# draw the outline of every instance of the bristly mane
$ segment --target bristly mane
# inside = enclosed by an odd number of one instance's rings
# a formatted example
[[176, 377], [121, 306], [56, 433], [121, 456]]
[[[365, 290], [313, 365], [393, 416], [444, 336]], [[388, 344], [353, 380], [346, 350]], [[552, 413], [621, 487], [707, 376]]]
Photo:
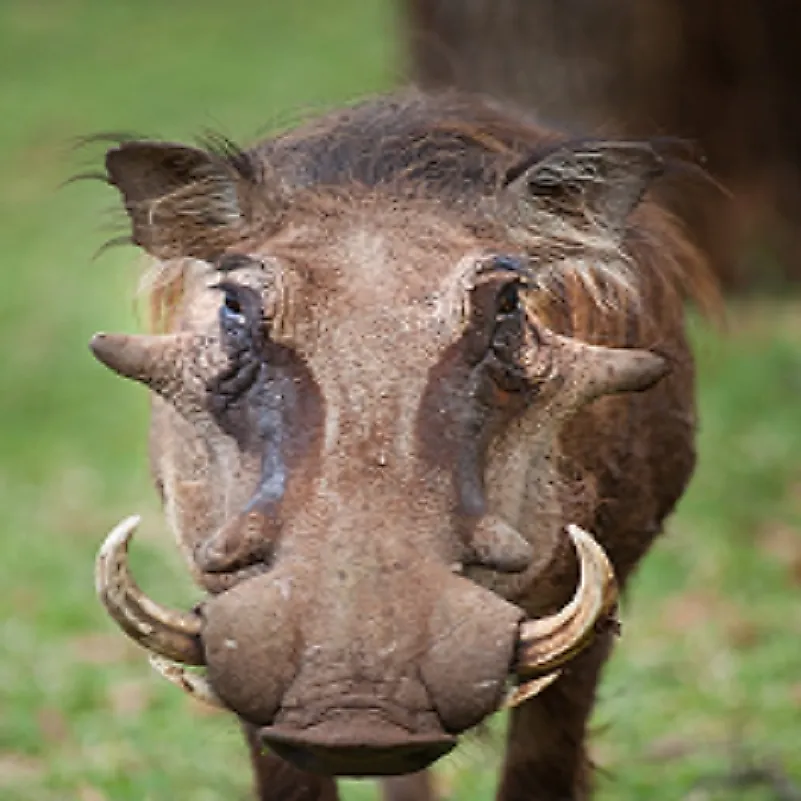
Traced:
[[546, 137], [540, 129], [536, 143], [532, 142], [531, 121], [507, 113], [488, 101], [449, 93], [433, 95], [408, 91], [370, 100], [331, 113], [259, 145], [252, 152], [255, 158], [267, 160], [294, 187], [341, 187], [353, 184], [374, 188], [391, 186], [394, 191], [458, 201], [494, 193], [507, 170], [537, 147], [557, 140], [555, 136]]

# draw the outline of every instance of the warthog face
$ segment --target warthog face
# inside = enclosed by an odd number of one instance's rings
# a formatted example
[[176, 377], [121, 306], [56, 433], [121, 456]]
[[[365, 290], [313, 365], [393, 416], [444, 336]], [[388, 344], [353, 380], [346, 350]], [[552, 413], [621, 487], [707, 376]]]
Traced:
[[[515, 230], [562, 225], [550, 201], [563, 180], [579, 193], [584, 224], [612, 244], [658, 161], [652, 150], [636, 145], [569, 146], [525, 163], [476, 203], [485, 224], [466, 223], [464, 210], [444, 201], [442, 189], [409, 193], [400, 179], [365, 181], [343, 169], [336, 188], [304, 177], [304, 164], [281, 162], [279, 148], [232, 154], [150, 142], [125, 142], [108, 153], [107, 172], [126, 200], [136, 241], [161, 260], [154, 295], [162, 305], [164, 334], [140, 336], [96, 335], [91, 348], [103, 363], [154, 391], [153, 462], [169, 515], [193, 573], [210, 594], [191, 614], [168, 611], [141, 594], [126, 568], [127, 543], [137, 521], [127, 521], [112, 532], [98, 558], [98, 590], [119, 625], [154, 653], [161, 671], [259, 728], [265, 743], [306, 770], [349, 775], [418, 771], [453, 747], [456, 737], [500, 706], [510, 675], [519, 679], [518, 700], [541, 688], [586, 641], [616, 600], [611, 566], [590, 535], [560, 517], [555, 446], [563, 421], [600, 395], [648, 388], [664, 373], [664, 360], [648, 352], [595, 347], [551, 332], [537, 311], [537, 270]], [[557, 557], [575, 578], [574, 546], [582, 576], [573, 601], [557, 613], [530, 620], [528, 614]], [[175, 665], [205, 665], [204, 675]], [[539, 188], [548, 204], [533, 204]]]

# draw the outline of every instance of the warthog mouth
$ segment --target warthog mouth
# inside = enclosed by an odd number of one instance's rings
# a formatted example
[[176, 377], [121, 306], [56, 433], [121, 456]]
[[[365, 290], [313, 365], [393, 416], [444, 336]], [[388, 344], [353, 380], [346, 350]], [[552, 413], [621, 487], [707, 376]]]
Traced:
[[392, 775], [419, 771], [451, 750], [457, 743], [457, 738], [443, 731], [438, 717], [432, 709], [411, 711], [404, 705], [381, 697], [381, 688], [376, 687], [374, 692], [336, 694], [311, 710], [283, 707], [274, 724], [260, 728], [258, 734], [262, 741], [278, 754], [301, 769], [317, 773], [355, 776]]
[[353, 711], [346, 708], [340, 710], [328, 720], [304, 730], [296, 730], [277, 725], [264, 727], [258, 731], [261, 740], [280, 756], [303, 770], [328, 775], [369, 776], [402, 774], [416, 772], [426, 767], [450, 751], [458, 743], [455, 736], [442, 733], [415, 734], [388, 722], [378, 712]]
[[[296, 722], [279, 698], [273, 713], [260, 720], [245, 720], [258, 728], [260, 739], [278, 754], [304, 770], [331, 775], [386, 775], [419, 771], [455, 747], [457, 730], [442, 724], [434, 708], [412, 725], [402, 709], [388, 708], [380, 698], [345, 696], [330, 700], [315, 718]], [[96, 565], [96, 586], [100, 598], [112, 618], [131, 637], [149, 651], [152, 665], [160, 674], [196, 698], [232, 712], [237, 712], [221, 698], [204, 672], [190, 670], [187, 666], [207, 666], [203, 636], [207, 621], [201, 613], [169, 610], [145, 596], [132, 578], [128, 566], [128, 544], [140, 520], [134, 516], [120, 523], [108, 536], [98, 554]], [[603, 549], [589, 533], [572, 524], [566, 528], [579, 558], [580, 580], [573, 598], [558, 612], [545, 618], [524, 620], [517, 625], [513, 657], [507, 671], [514, 685], [505, 702], [507, 706], [517, 706], [538, 693], [559, 677], [562, 667], [589, 644], [602, 621], [607, 620], [617, 600], [617, 587], [612, 567]]]

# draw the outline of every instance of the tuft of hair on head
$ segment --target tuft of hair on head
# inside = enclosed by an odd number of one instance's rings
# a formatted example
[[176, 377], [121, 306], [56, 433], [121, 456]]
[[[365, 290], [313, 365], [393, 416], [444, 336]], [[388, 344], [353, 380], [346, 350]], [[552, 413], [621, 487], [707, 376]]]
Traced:
[[202, 264], [193, 259], [183, 259], [177, 258], [164, 261], [149, 259], [141, 275], [137, 291], [138, 306], [144, 309], [146, 329], [152, 333], [165, 333], [171, 331], [185, 290], [188, 272]]

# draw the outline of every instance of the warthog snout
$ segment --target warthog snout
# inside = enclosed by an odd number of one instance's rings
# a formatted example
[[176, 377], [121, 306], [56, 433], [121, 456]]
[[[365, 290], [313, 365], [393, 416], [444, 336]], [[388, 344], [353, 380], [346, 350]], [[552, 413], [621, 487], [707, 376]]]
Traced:
[[[412, 577], [386, 577], [387, 593], [380, 595], [355, 619], [335, 604], [321, 609], [318, 601], [328, 580], [317, 564], [285, 564], [208, 599], [195, 613], [168, 611], [143, 595], [127, 570], [127, 546], [139, 519], [131, 517], [111, 532], [98, 556], [97, 587], [106, 608], [128, 634], [155, 653], [154, 667], [193, 694], [233, 712], [258, 729], [265, 744], [304, 770], [337, 775], [377, 775], [417, 772], [454, 747], [458, 736], [501, 706], [510, 676], [523, 682], [511, 696], [513, 703], [544, 686], [543, 678], [557, 677], [560, 666], [587, 642], [599, 617], [606, 615], [616, 599], [613, 574], [603, 552], [587, 533], [573, 526], [569, 531], [580, 557], [582, 578], [574, 599], [556, 615], [526, 622], [522, 610], [486, 589], [435, 564], [421, 561]], [[192, 672], [183, 665], [205, 665], [206, 673]], [[405, 599], [392, 594], [393, 588], [406, 590]]]
[[[493, 594], [441, 570], [418, 578], [418, 594], [434, 603], [414, 604], [416, 615], [397, 609], [397, 603], [381, 609], [365, 609], [361, 627], [354, 627], [348, 642], [336, 643], [336, 609], [326, 615], [320, 625], [300, 626], [300, 638], [308, 641], [300, 668], [282, 699], [273, 724], [261, 730], [265, 743], [301, 768], [324, 773], [356, 775], [405, 773], [420, 770], [456, 745], [456, 735], [477, 723], [500, 706], [512, 662], [522, 611]], [[244, 711], [241, 686], [228, 693], [233, 659], [209, 648], [209, 675], [235, 710]], [[208, 631], [209, 641], [230, 635], [225, 610], [218, 613]], [[433, 588], [440, 588], [440, 597], [433, 600]], [[323, 639], [328, 628], [333, 632], [328, 642]]]

